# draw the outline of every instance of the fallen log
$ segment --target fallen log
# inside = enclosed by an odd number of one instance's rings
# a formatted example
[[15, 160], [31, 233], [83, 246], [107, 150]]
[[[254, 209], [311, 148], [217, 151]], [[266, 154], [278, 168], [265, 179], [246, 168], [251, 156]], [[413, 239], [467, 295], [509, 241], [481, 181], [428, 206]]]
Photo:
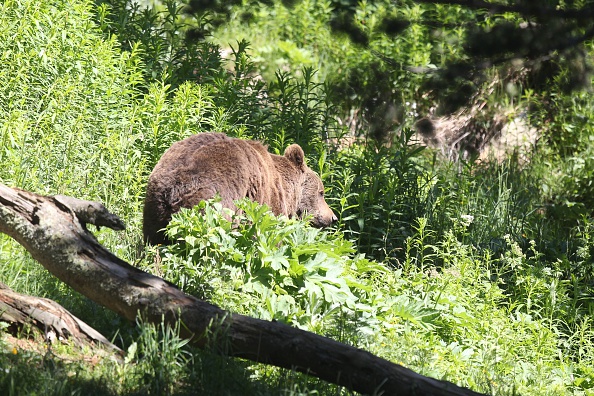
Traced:
[[[198, 347], [219, 346], [218, 350], [230, 356], [235, 356], [302, 372], [365, 394], [404, 395], [444, 395], [459, 396], [480, 394], [451, 383], [422, 376], [406, 368], [380, 358], [360, 349], [345, 345], [331, 339], [275, 322], [265, 321], [227, 312], [218, 307], [185, 294], [171, 283], [133, 267], [104, 248], [86, 228], [86, 223], [97, 223], [120, 230], [124, 225], [100, 204], [62, 197], [42, 196], [0, 184], [0, 231], [12, 237], [27, 249], [33, 257], [50, 272], [75, 290], [133, 322], [140, 313], [145, 321], [159, 323], [164, 319], [171, 326], [181, 320], [181, 336], [189, 338]], [[90, 215], [85, 208], [93, 208]]]
[[113, 344], [97, 331], [73, 315], [60, 305], [49, 299], [25, 295], [16, 292], [0, 282], [0, 320], [9, 324], [9, 331], [16, 333], [35, 331], [43, 335], [45, 341], [50, 344], [58, 341], [63, 342], [72, 342], [78, 346], [102, 346], [105, 351], [114, 353], [116, 359], [123, 361], [123, 351]]

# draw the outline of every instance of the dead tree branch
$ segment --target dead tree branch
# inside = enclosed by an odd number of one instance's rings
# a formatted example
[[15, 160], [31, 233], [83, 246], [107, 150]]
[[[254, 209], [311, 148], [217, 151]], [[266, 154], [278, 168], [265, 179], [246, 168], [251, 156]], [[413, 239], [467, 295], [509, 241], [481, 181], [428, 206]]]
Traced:
[[15, 333], [37, 329], [44, 337], [47, 343], [70, 340], [77, 346], [92, 345], [102, 345], [106, 350], [114, 353], [118, 360], [123, 356], [123, 352], [93, 328], [74, 316], [59, 304], [49, 299], [25, 295], [13, 291], [4, 284], [0, 283], [0, 320], [9, 324], [9, 330]]

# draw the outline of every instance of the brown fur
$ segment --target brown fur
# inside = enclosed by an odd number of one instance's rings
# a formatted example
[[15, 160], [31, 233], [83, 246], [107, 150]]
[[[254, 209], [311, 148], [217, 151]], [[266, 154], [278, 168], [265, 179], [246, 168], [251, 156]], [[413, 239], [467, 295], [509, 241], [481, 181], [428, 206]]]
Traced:
[[323, 198], [324, 187], [320, 179], [305, 163], [303, 150], [296, 144], [290, 145], [282, 156], [272, 154], [259, 142], [231, 138], [219, 133], [200, 133], [173, 144], [164, 154], [150, 175], [147, 187], [143, 217], [143, 232], [145, 242], [153, 244], [165, 244], [170, 242], [161, 230], [171, 221], [171, 216], [183, 207], [190, 208], [202, 201], [220, 195], [223, 206], [236, 210], [232, 201], [246, 197], [263, 204], [268, 205], [275, 214], [300, 217], [306, 214], [313, 215], [312, 224], [317, 227], [327, 226], [336, 221], [336, 217]]

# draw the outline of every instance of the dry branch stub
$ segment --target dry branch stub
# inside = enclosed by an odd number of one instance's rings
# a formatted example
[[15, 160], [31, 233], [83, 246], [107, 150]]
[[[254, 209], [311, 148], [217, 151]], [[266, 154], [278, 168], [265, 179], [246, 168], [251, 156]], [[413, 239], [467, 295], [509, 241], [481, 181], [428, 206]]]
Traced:
[[494, 160], [500, 163], [514, 153], [518, 153], [518, 160], [522, 163], [528, 162], [539, 137], [538, 131], [529, 124], [525, 113], [513, 114], [505, 114], [501, 112], [492, 113], [484, 109], [485, 104], [481, 103], [470, 108], [466, 108], [454, 114], [440, 117], [427, 116], [416, 121], [415, 126], [419, 142], [429, 147], [439, 150], [444, 157], [453, 161], [462, 160], [466, 161], [475, 158], [482, 160]]

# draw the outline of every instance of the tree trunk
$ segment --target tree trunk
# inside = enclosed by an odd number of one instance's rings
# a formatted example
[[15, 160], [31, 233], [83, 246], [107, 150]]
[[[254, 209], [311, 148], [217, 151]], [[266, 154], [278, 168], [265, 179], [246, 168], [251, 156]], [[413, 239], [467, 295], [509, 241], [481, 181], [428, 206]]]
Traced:
[[424, 377], [408, 369], [377, 357], [367, 352], [312, 333], [293, 328], [282, 323], [265, 321], [227, 312], [218, 307], [183, 293], [171, 283], [133, 267], [102, 247], [91, 233], [86, 230], [85, 223], [92, 223], [118, 229], [124, 228], [122, 222], [100, 204], [61, 196], [47, 197], [20, 190], [12, 189], [0, 184], [0, 231], [12, 237], [27, 249], [46, 269], [80, 293], [130, 320], [134, 320], [140, 312], [144, 319], [159, 324], [163, 317], [170, 325], [182, 320], [182, 337], [190, 338], [195, 345], [203, 347], [208, 343], [227, 355], [240, 357], [302, 372], [364, 394], [409, 395], [480, 395], [475, 392], [447, 382]]

